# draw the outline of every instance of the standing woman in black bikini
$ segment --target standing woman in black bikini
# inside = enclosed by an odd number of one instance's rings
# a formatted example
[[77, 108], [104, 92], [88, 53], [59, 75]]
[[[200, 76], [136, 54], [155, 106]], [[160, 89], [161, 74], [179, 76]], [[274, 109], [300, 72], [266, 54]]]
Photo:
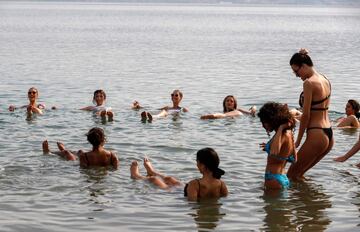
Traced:
[[296, 163], [292, 164], [287, 173], [289, 178], [293, 180], [302, 180], [304, 173], [310, 169], [320, 161], [331, 149], [334, 143], [333, 135], [328, 114], [328, 108], [330, 103], [331, 87], [330, 81], [323, 75], [319, 73], [314, 69], [312, 61], [306, 49], [301, 49], [299, 52], [294, 54], [290, 60], [290, 65], [294, 73], [303, 80], [303, 92], [300, 96], [299, 103], [303, 110], [303, 113], [300, 120], [300, 125], [295, 146], [299, 147], [304, 134], [306, 130], [306, 139], [300, 148], [297, 155], [298, 159]]

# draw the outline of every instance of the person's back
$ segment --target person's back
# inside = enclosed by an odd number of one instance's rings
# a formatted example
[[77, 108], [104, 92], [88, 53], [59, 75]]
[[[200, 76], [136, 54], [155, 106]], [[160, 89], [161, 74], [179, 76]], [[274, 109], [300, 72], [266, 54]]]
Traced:
[[309, 127], [323, 127], [325, 128], [330, 127], [330, 121], [328, 115], [328, 111], [327, 111], [330, 101], [331, 89], [330, 82], [322, 75], [316, 72], [313, 77], [307, 80], [311, 86], [312, 92], [312, 99], [311, 103], [309, 123]]
[[79, 157], [80, 159], [80, 166], [85, 167], [95, 166], [102, 167], [111, 166], [115, 168], [115, 170], [118, 166], [118, 160], [117, 156], [113, 153], [103, 149], [101, 151], [97, 150], [98, 151], [82, 152], [81, 152]]
[[202, 178], [200, 179], [196, 179], [189, 182], [188, 187], [188, 188], [196, 191], [197, 198], [218, 198], [227, 196], [227, 189], [226, 184], [222, 181], [218, 179], [214, 178], [208, 179]]

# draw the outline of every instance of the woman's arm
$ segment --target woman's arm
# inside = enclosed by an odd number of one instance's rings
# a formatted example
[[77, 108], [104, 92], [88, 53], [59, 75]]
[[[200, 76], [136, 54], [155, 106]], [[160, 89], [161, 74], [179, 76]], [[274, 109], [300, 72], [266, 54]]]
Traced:
[[221, 197], [226, 197], [228, 194], [228, 190], [226, 185], [225, 182], [224, 182], [220, 180], [222, 182], [221, 191]]
[[251, 106], [249, 110], [241, 109], [243, 108], [238, 108], [237, 110], [244, 114], [249, 115], [255, 116], [256, 110], [256, 106]]
[[282, 145], [283, 145], [286, 134], [285, 136], [284, 131], [288, 126], [287, 122], [286, 124], [284, 124], [280, 125], [276, 132], [276, 133], [273, 138], [271, 143], [270, 152], [271, 155], [279, 155], [281, 150]]
[[89, 106], [85, 107], [80, 109], [80, 110], [91, 111], [94, 109], [94, 106]]
[[295, 147], [298, 147], [300, 144], [305, 131], [308, 126], [310, 119], [310, 115], [312, 96], [312, 86], [310, 82], [306, 80], [303, 85], [304, 94], [304, 98], [303, 111], [300, 121], [300, 125], [297, 139], [295, 143]]
[[199, 185], [197, 180], [193, 180], [188, 183], [187, 192], [187, 199], [190, 201], [196, 201], [197, 199], [198, 194], [199, 190]]
[[117, 154], [111, 153], [111, 162], [114, 168], [114, 169], [118, 169], [119, 163], [118, 157], [115, 155]]
[[340, 162], [344, 162], [345, 161], [351, 157], [355, 154], [360, 150], [360, 136], [359, 139], [353, 146], [345, 155], [338, 157], [334, 158], [334, 161]]
[[346, 127], [359, 128], [360, 126], [360, 124], [358, 120], [354, 115], [351, 115], [347, 117], [342, 120], [337, 126], [338, 127]]

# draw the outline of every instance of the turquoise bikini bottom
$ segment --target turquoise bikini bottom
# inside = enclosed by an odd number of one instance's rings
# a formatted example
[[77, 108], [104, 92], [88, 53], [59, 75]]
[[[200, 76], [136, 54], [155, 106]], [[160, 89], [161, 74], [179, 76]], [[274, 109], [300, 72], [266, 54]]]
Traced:
[[286, 174], [273, 174], [268, 172], [266, 173], [265, 174], [265, 180], [274, 180], [274, 179], [281, 185], [283, 189], [291, 187], [290, 186], [290, 182]]

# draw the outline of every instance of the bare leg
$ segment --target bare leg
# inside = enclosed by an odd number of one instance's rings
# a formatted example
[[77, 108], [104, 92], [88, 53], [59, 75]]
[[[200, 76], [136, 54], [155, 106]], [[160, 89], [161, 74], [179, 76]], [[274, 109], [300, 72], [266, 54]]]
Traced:
[[147, 112], [145, 111], [144, 110], [141, 114], [141, 120], [144, 124], [146, 122], [147, 118]]
[[108, 121], [113, 121], [113, 117], [114, 115], [112, 111], [109, 111], [106, 113], [108, 117]]
[[47, 140], [44, 140], [42, 144], [43, 153], [45, 154], [49, 154], [50, 152], [49, 145]]
[[289, 169], [287, 174], [290, 179], [295, 180], [303, 180], [304, 173], [314, 166], [317, 163], [329, 152], [333, 144], [333, 140], [329, 142], [328, 138], [321, 129], [313, 129], [307, 132], [307, 137], [304, 143], [301, 147], [297, 155], [298, 159], [296, 163], [292, 164]]
[[132, 180], [133, 179], [146, 179], [145, 177], [141, 176], [140, 172], [139, 174], [139, 169], [137, 161], [133, 161], [130, 167], [130, 172]]
[[137, 161], [133, 161], [130, 168], [131, 178], [134, 179], [138, 180], [139, 179], [147, 180], [158, 187], [162, 189], [167, 189], [168, 187], [168, 186], [162, 179], [158, 178], [155, 176], [145, 177], [140, 175], [142, 174], [139, 173], [139, 169]]
[[59, 155], [67, 160], [71, 160], [73, 161], [77, 159], [77, 156], [70, 152], [71, 151], [66, 150], [64, 144], [60, 142], [57, 142], [57, 145], [60, 152], [58, 153], [54, 153]]
[[165, 175], [158, 172], [153, 168], [151, 163], [148, 158], [144, 158], [144, 166], [147, 171], [147, 176], [151, 178], [157, 176], [161, 177], [166, 185], [171, 186], [181, 185], [181, 182], [176, 179], [176, 178], [169, 176], [165, 176]]
[[153, 119], [153, 117], [148, 111], [147, 114], [148, 122], [150, 122], [151, 123]]

